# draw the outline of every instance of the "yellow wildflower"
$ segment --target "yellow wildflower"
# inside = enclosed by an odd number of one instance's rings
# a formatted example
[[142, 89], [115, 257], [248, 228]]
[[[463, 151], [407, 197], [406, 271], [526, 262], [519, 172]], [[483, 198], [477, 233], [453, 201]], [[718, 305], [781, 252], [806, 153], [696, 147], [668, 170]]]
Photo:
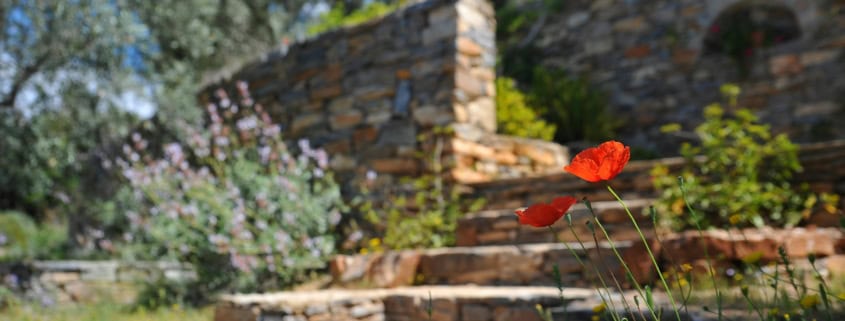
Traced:
[[750, 265], [759, 262], [763, 255], [763, 251], [756, 251], [742, 258], [743, 262]]
[[683, 278], [678, 281], [679, 288], [680, 287], [685, 287], [689, 285], [688, 281], [685, 279]]
[[605, 303], [600, 303], [602, 304], [597, 305], [592, 308], [592, 310], [595, 314], [599, 314], [605, 312], [607, 307], [606, 307]]
[[688, 263], [685, 263], [681, 265], [681, 270], [685, 273], [689, 273], [693, 269], [692, 265]]
[[368, 252], [369, 252], [367, 248], [361, 248], [359, 252], [359, 253], [363, 255], [368, 254]]
[[736, 225], [740, 223], [742, 218], [739, 214], [734, 214], [730, 216], [729, 217], [729, 223], [732, 225]]
[[601, 318], [597, 315], [593, 315], [591, 318], [591, 321], [599, 321], [600, 319]]
[[811, 294], [809, 295], [803, 296], [799, 302], [803, 309], [809, 309], [814, 307], [820, 303], [820, 299], [819, 295], [815, 294]]
[[371, 238], [368, 243], [371, 248], [375, 248], [380, 246], [381, 244], [381, 240], [378, 238]]

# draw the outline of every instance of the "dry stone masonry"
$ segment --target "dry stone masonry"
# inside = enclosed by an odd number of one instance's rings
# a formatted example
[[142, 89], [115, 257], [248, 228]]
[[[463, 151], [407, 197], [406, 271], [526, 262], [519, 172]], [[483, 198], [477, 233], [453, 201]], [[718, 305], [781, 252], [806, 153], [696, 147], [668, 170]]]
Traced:
[[260, 61], [245, 67], [226, 79], [211, 85], [200, 95], [201, 101], [210, 102], [218, 99], [214, 92], [219, 88], [233, 91], [235, 82], [247, 82], [254, 99], [267, 109], [273, 119], [281, 124], [284, 137], [292, 141], [306, 139], [330, 153], [330, 168], [346, 181], [371, 169], [384, 177], [419, 174], [424, 165], [417, 155], [421, 150], [430, 153], [431, 147], [418, 142], [418, 136], [437, 126], [453, 126], [458, 134], [445, 143], [444, 159], [449, 161], [451, 177], [459, 181], [488, 181], [497, 177], [521, 177], [560, 168], [569, 158], [563, 146], [536, 141], [496, 136], [494, 68], [496, 58], [494, 13], [491, 5], [483, 0], [433, 0], [413, 4], [385, 17], [353, 27], [336, 30], [293, 46], [286, 53], [272, 52]]
[[[720, 85], [737, 82], [743, 89], [738, 105], [751, 108], [777, 131], [787, 133], [798, 142], [819, 141], [845, 137], [845, 133], [839, 125], [845, 117], [841, 92], [845, 89], [843, 50], [845, 46], [845, 16], [840, 3], [833, 1], [799, 0], [767, 1], [720, 0], [701, 1], [689, 0], [596, 0], [565, 1], [562, 11], [550, 13], [541, 30], [530, 44], [536, 48], [543, 65], [561, 68], [575, 75], [585, 75], [596, 86], [605, 92], [614, 115], [623, 120], [622, 139], [630, 145], [676, 153], [679, 140], [660, 133], [659, 127], [667, 123], [681, 123], [688, 131], [701, 121], [704, 106], [721, 100]], [[758, 46], [741, 54], [749, 63], [750, 71], [744, 77], [732, 59], [717, 47], [724, 44], [714, 34], [731, 31], [725, 19], [744, 10], [753, 13], [747, 18], [777, 35], [761, 40]]]
[[[215, 309], [215, 321], [257, 321], [261, 320], [310, 321], [335, 320], [366, 321], [408, 321], [427, 320], [444, 321], [475, 320], [488, 321], [511, 320], [538, 321], [542, 320], [536, 312], [535, 305], [551, 307], [563, 305], [559, 296], [564, 295], [566, 302], [585, 300], [594, 296], [595, 291], [584, 289], [567, 289], [561, 294], [556, 287], [480, 287], [476, 286], [438, 287], [437, 286], [393, 289], [316, 291], [295, 293], [282, 293], [262, 295], [225, 295]], [[431, 303], [431, 319], [427, 313]]]
[[24, 295], [46, 305], [56, 304], [109, 302], [129, 304], [134, 302], [142, 284], [162, 279], [173, 281], [185, 281], [196, 277], [192, 269], [176, 262], [133, 262], [111, 261], [37, 261], [29, 263], [9, 264], [0, 265], [0, 284], [16, 292]]

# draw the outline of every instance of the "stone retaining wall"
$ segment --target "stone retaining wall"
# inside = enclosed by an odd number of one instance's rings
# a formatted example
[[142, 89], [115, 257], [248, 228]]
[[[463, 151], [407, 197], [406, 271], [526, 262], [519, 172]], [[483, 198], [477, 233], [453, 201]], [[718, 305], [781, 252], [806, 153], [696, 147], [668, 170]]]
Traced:
[[[592, 215], [584, 205], [576, 204], [568, 212], [572, 222], [571, 229], [569, 224], [559, 223], [552, 226], [554, 234], [547, 229], [539, 229], [531, 226], [519, 224], [518, 219], [512, 210], [492, 210], [470, 214], [460, 219], [457, 224], [456, 235], [456, 246], [463, 246], [541, 243], [550, 243], [558, 241], [570, 242], [585, 241], [593, 241], [592, 233], [586, 223], [592, 219]], [[622, 206], [617, 201], [592, 202], [592, 207], [613, 241], [627, 241], [638, 240], [639, 236], [633, 227], [630, 219]], [[652, 199], [642, 199], [638, 200], [626, 200], [626, 204], [634, 215], [639, 225], [647, 235], [653, 234], [653, 223], [650, 217], [644, 212], [652, 203]], [[606, 239], [600, 230], [596, 230], [599, 240]]]
[[[799, 142], [820, 141], [845, 137], [841, 123], [844, 119], [841, 91], [845, 88], [843, 50], [845, 46], [845, 20], [840, 3], [833, 1], [795, 0], [771, 1], [716, 0], [708, 1], [680, 0], [644, 0], [632, 1], [610, 0], [565, 1], [559, 11], [542, 12], [543, 18], [526, 23], [524, 39], [544, 66], [561, 68], [573, 74], [586, 76], [595, 86], [606, 94], [613, 115], [623, 122], [620, 139], [631, 145], [665, 152], [675, 153], [681, 138], [662, 134], [658, 127], [668, 123], [679, 123], [690, 132], [702, 119], [702, 110], [708, 104], [721, 101], [720, 86], [726, 83], [738, 83], [743, 89], [738, 105], [751, 108], [778, 133], [786, 133]], [[782, 14], [756, 14], [751, 17], [780, 28], [799, 32], [797, 36], [768, 39], [744, 54], [751, 66], [749, 74], [744, 78], [730, 56], [708, 47], [706, 37], [719, 32], [731, 32], [728, 25], [719, 25], [717, 21], [721, 15], [752, 6], [775, 8]]]
[[189, 268], [174, 262], [131, 262], [109, 261], [37, 261], [30, 263], [0, 264], [0, 281], [15, 292], [31, 299], [37, 300], [45, 304], [84, 303], [103, 302], [132, 303], [138, 293], [141, 284], [162, 279], [174, 281], [182, 281], [195, 278], [194, 272]]
[[[469, 184], [472, 191], [467, 197], [472, 198], [483, 198], [487, 200], [486, 209], [515, 209], [539, 202], [547, 202], [557, 196], [570, 195], [580, 198], [586, 197], [593, 202], [614, 200], [612, 195], [606, 190], [603, 183], [591, 184], [565, 172], [561, 168], [554, 174], [531, 177], [499, 180]], [[803, 171], [796, 175], [795, 181], [799, 183], [807, 183], [810, 189], [816, 192], [828, 192], [845, 195], [845, 140], [801, 145], [798, 154]], [[680, 170], [684, 164], [683, 158], [664, 158], [662, 159], [630, 162], [620, 174], [609, 183], [624, 199], [636, 199], [653, 198], [657, 195], [652, 183], [650, 172], [657, 164], [668, 167], [670, 172]]]

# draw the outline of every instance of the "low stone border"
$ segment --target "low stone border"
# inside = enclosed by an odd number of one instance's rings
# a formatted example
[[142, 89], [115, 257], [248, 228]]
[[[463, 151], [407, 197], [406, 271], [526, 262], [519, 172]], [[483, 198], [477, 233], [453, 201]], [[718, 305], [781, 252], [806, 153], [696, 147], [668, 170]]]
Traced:
[[[798, 228], [784, 229], [761, 228], [757, 229], [713, 230], [703, 232], [689, 231], [661, 236], [659, 244], [653, 237], [648, 241], [656, 258], [665, 265], [662, 269], [667, 270], [673, 265], [688, 263], [703, 273], [707, 270], [706, 253], [718, 267], [729, 267], [745, 260], [753, 259], [763, 264], [780, 260], [778, 249], [782, 247], [791, 261], [805, 261], [811, 253], [818, 258], [835, 257], [845, 253], [845, 236], [839, 228]], [[656, 273], [642, 242], [635, 242], [623, 252], [623, 257], [640, 283], [654, 281]]]
[[11, 263], [0, 266], [0, 282], [20, 295], [37, 300], [44, 304], [81, 302], [88, 303], [104, 301], [122, 303], [132, 303], [138, 292], [138, 283], [148, 282], [163, 278], [169, 280], [188, 280], [196, 277], [193, 269], [176, 262], [136, 262], [114, 261], [75, 261], [42, 261]]

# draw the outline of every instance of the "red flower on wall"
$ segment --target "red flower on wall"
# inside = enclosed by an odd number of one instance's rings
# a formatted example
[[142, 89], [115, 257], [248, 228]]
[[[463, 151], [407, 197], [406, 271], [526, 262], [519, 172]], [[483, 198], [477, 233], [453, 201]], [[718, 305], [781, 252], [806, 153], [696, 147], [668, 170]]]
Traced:
[[571, 206], [578, 201], [572, 196], [556, 197], [550, 204], [541, 203], [532, 205], [524, 210], [516, 210], [515, 212], [519, 219], [519, 223], [525, 225], [530, 225], [536, 227], [544, 227], [551, 226], [567, 212]]
[[630, 158], [630, 148], [617, 141], [608, 141], [596, 147], [586, 149], [575, 156], [569, 165], [563, 168], [568, 172], [588, 182], [598, 182], [604, 180], [610, 180], [620, 173]]

